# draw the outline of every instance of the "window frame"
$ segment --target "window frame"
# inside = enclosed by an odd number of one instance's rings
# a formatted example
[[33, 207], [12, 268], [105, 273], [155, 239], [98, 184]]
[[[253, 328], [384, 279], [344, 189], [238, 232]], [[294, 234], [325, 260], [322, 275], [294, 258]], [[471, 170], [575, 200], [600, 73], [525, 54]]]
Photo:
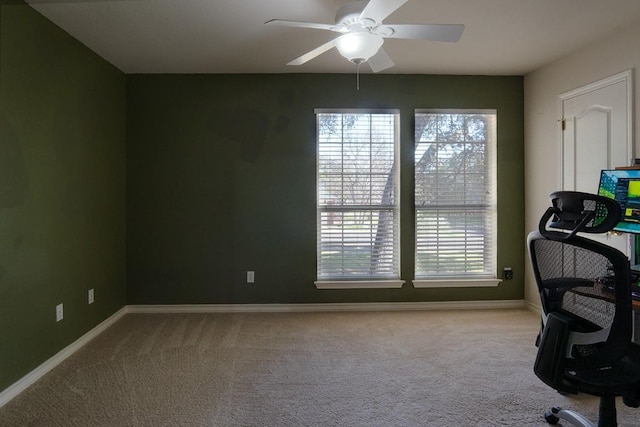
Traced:
[[[417, 288], [483, 287], [496, 287], [502, 280], [497, 277], [497, 250], [498, 246], [497, 237], [497, 156], [498, 132], [497, 128], [498, 112], [494, 109], [414, 109], [414, 154], [413, 158], [414, 174], [414, 186], [412, 198], [414, 205], [414, 275], [413, 286]], [[489, 200], [480, 207], [487, 209], [488, 219], [492, 223], [483, 227], [483, 238], [488, 228], [491, 234], [488, 238], [491, 246], [492, 252], [488, 261], [483, 257], [484, 264], [491, 263], [490, 272], [486, 267], [482, 273], [466, 273], [460, 274], [452, 272], [445, 272], [441, 274], [431, 274], [418, 272], [419, 265], [418, 261], [420, 240], [418, 219], [419, 211], [435, 210], [435, 207], [421, 208], [418, 203], [417, 197], [417, 176], [415, 152], [418, 146], [419, 142], [415, 135], [416, 118], [418, 114], [426, 114], [434, 114], [450, 115], [461, 114], [489, 114], [494, 116], [493, 123], [492, 141], [486, 141], [485, 152], [488, 156], [485, 160], [485, 179], [488, 178], [488, 188], [491, 192]], [[465, 211], [465, 205], [469, 206], [468, 210], [479, 206], [465, 203], [455, 203], [448, 206]]]
[[[364, 108], [346, 109], [318, 108], [314, 110], [316, 121], [316, 212], [317, 235], [316, 256], [316, 277], [315, 286], [319, 289], [351, 289], [374, 288], [400, 288], [405, 283], [400, 278], [401, 274], [400, 235], [400, 170], [401, 166], [400, 149], [400, 109], [368, 109]], [[327, 208], [320, 205], [320, 190], [321, 186], [320, 179], [320, 131], [318, 118], [319, 114], [338, 114], [342, 115], [359, 114], [365, 115], [378, 114], [394, 114], [393, 176], [394, 194], [394, 205], [392, 209], [394, 217], [393, 228], [394, 235], [392, 239], [394, 243], [393, 258], [393, 265], [395, 269], [392, 275], [386, 275], [378, 277], [359, 277], [335, 276], [321, 277], [321, 250], [322, 214]], [[343, 204], [339, 206], [332, 206], [330, 211], [353, 210], [358, 207], [376, 210], [374, 205], [363, 206]], [[344, 142], [343, 138], [340, 142], [342, 151]]]

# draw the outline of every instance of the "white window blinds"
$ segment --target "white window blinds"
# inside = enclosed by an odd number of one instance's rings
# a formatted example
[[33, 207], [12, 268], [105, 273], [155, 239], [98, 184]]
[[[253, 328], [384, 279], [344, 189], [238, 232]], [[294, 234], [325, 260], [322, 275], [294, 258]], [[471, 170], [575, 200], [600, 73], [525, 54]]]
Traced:
[[466, 112], [415, 110], [415, 186], [416, 228], [415, 279], [461, 278], [496, 278], [496, 111]]
[[318, 280], [398, 279], [399, 275], [399, 250], [398, 169], [396, 160], [399, 142], [398, 127], [399, 115], [398, 111], [338, 111], [316, 110], [318, 151], [317, 176], [317, 205], [318, 239], [317, 258]]

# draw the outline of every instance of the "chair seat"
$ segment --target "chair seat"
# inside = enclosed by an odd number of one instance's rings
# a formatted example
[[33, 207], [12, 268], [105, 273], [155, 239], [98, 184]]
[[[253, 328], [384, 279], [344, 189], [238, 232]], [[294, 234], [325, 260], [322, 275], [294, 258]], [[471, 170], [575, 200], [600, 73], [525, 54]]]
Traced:
[[637, 365], [637, 359], [630, 355], [627, 355], [615, 363], [610, 366], [598, 369], [575, 367], [565, 369], [564, 379], [580, 391], [593, 395], [598, 396], [613, 394], [616, 395], [624, 395], [629, 392], [634, 393], [640, 393], [640, 369]]

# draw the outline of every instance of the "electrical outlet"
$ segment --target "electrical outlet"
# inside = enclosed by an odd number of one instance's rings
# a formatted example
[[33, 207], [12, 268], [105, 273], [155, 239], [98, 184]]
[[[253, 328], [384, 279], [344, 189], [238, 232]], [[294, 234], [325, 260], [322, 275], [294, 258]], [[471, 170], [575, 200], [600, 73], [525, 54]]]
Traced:
[[513, 279], [513, 273], [512, 268], [508, 267], [504, 268], [504, 276], [503, 276], [505, 280], [509, 280]]
[[63, 320], [63, 304], [61, 303], [56, 306], [56, 322]]
[[94, 289], [89, 289], [88, 292], [88, 304], [93, 304], [94, 302]]
[[247, 271], [247, 283], [254, 283], [255, 281], [255, 272], [253, 271]]

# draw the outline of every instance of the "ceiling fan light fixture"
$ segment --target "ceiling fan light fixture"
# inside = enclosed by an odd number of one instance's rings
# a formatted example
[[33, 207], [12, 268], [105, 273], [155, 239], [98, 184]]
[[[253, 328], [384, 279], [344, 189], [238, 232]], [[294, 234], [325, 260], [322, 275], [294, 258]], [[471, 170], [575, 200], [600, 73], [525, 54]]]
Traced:
[[393, 62], [382, 47], [385, 38], [424, 40], [444, 42], [457, 42], [461, 37], [465, 27], [461, 24], [398, 24], [386, 25], [383, 21], [409, 0], [353, 0], [338, 9], [335, 18], [335, 24], [328, 24], [277, 19], [268, 20], [265, 24], [292, 27], [318, 29], [336, 32], [342, 35], [325, 43], [287, 63], [287, 65], [302, 65], [335, 47], [344, 58], [357, 65], [368, 62], [372, 71], [376, 73], [393, 66]]
[[335, 40], [336, 47], [341, 55], [350, 61], [357, 64], [364, 63], [371, 57], [375, 55], [383, 44], [383, 38], [379, 35], [363, 31], [344, 34]]

